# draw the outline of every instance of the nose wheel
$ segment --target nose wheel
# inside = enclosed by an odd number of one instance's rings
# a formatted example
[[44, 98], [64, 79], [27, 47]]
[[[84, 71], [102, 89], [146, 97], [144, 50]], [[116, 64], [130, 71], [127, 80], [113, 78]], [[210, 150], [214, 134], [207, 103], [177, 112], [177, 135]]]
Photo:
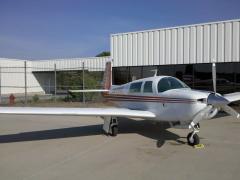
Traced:
[[193, 132], [190, 132], [187, 137], [188, 144], [192, 146], [199, 144], [200, 140], [198, 134], [197, 136], [196, 131], [194, 134], [194, 130]]

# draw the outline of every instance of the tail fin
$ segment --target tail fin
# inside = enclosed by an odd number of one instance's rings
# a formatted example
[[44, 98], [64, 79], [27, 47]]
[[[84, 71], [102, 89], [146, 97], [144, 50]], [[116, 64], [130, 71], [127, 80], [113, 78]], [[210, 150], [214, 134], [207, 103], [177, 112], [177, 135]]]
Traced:
[[112, 66], [111, 61], [108, 61], [106, 64], [104, 75], [103, 84], [104, 89], [109, 90], [111, 88], [112, 84]]

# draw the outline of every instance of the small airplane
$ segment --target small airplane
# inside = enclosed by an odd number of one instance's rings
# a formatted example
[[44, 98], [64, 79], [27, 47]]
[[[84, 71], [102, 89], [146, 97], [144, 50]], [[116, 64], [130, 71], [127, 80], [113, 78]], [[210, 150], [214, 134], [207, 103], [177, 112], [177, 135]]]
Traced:
[[199, 137], [197, 134], [200, 129], [199, 123], [203, 120], [213, 118], [221, 109], [235, 118], [240, 118], [240, 114], [228, 105], [229, 103], [240, 100], [240, 92], [223, 95], [216, 92], [216, 64], [212, 63], [213, 86], [214, 92], [195, 90], [190, 88], [184, 83], [175, 77], [167, 76], [157, 76], [156, 74], [152, 77], [137, 80], [121, 85], [112, 85], [112, 68], [111, 61], [106, 63], [106, 67], [104, 75], [104, 89], [82, 90], [73, 90], [70, 92], [102, 92], [103, 96], [109, 101], [113, 102], [118, 107], [98, 108], [61, 108], [11, 107], [0, 107], [0, 114], [19, 114], [50, 115], [66, 115], [89, 116], [100, 116], [104, 119], [103, 129], [108, 135], [116, 136], [118, 132], [118, 117], [136, 118], [140, 118], [149, 120], [169, 122], [173, 127], [190, 129], [193, 131], [188, 134], [187, 139], [189, 145], [196, 145], [200, 142]]

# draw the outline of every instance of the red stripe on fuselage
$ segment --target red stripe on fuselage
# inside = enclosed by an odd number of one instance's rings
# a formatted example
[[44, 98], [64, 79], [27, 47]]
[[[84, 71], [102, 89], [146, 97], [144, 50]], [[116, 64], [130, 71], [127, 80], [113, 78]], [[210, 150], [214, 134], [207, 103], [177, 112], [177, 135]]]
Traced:
[[197, 101], [193, 99], [175, 98], [170, 98], [155, 96], [142, 96], [130, 95], [112, 94], [106, 94], [103, 96], [109, 100], [114, 101], [131, 101], [148, 102], [155, 102], [172, 103], [193, 103]]

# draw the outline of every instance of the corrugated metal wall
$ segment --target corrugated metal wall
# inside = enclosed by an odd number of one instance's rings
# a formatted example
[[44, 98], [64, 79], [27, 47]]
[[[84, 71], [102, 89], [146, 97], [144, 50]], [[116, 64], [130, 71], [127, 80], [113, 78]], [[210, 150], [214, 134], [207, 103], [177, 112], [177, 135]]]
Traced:
[[152, 30], [115, 34], [111, 35], [111, 53], [115, 67], [122, 66], [133, 66], [156, 65], [186, 64], [203, 63], [209, 63], [213, 61], [218, 62], [240, 62], [240, 19], [235, 20], [225, 21], [211, 23], [192, 25]]
[[[25, 78], [24, 71], [25, 73], [24, 64], [24, 60], [10, 59], [4, 58], [0, 58], [0, 75], [1, 79], [0, 84], [1, 92], [2, 94], [19, 93], [24, 93], [25, 91], [25, 87], [24, 89], [25, 83]], [[28, 90], [27, 88], [28, 93], [32, 93], [39, 92], [43, 93], [44, 92], [37, 80], [33, 74], [31, 69], [32, 63], [31, 61], [27, 61], [27, 69], [26, 67], [27, 73], [27, 84]]]
[[110, 60], [110, 57], [93, 57], [91, 58], [80, 58], [64, 59], [60, 59], [44, 60], [32, 61], [32, 71], [53, 71], [54, 69], [54, 64], [56, 64], [57, 71], [58, 70], [81, 70], [84, 62], [84, 67], [90, 71], [104, 71], [106, 61]]

